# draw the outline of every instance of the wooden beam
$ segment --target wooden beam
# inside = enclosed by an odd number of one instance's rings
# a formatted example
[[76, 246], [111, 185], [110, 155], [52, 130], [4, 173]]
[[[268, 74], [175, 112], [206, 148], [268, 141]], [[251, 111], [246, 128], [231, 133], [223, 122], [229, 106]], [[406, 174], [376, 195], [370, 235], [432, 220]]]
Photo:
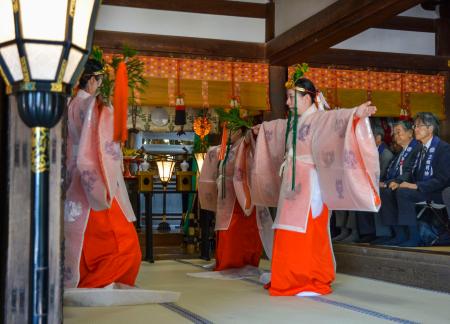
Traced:
[[278, 65], [289, 65], [304, 61], [312, 55], [316, 54], [361, 32], [369, 28], [377, 25], [389, 18], [421, 2], [421, 0], [339, 0], [334, 3], [313, 16], [298, 24], [294, 27], [273, 39], [267, 43], [267, 56], [271, 64]]
[[286, 92], [285, 83], [288, 77], [288, 71], [287, 67], [283, 66], [269, 66], [269, 94], [271, 110], [269, 112], [265, 112], [265, 120], [271, 120], [281, 118], [281, 119], [285, 118], [286, 112]]
[[97, 30], [94, 34], [94, 44], [99, 46], [104, 49], [115, 51], [119, 51], [126, 45], [142, 53], [167, 56], [192, 57], [225, 58], [232, 58], [238, 60], [255, 61], [264, 62], [265, 48], [264, 43], [255, 43], [235, 41], [188, 37], [158, 35], [131, 33]]
[[435, 39], [436, 55], [450, 55], [450, 4], [448, 1], [439, 5], [439, 13], [440, 17], [437, 21], [436, 26], [436, 37]]
[[275, 34], [275, 6], [273, 1], [272, 1], [266, 4], [266, 10], [265, 31], [265, 40], [266, 42], [274, 38]]
[[445, 114], [447, 118], [440, 123], [440, 132], [439, 136], [443, 139], [448, 142], [450, 142], [450, 89], [450, 73], [446, 73], [445, 76], [446, 76], [445, 89], [444, 102]]
[[397, 16], [389, 19], [374, 27], [377, 28], [388, 29], [408, 31], [423, 32], [434, 33], [436, 29], [435, 24], [435, 19], [421, 18], [415, 17]]
[[433, 73], [450, 70], [450, 56], [437, 56], [394, 53], [366, 51], [349, 50], [341, 49], [328, 49], [327, 51], [310, 57], [307, 62], [317, 66], [334, 66], [366, 68], [372, 68], [393, 71], [393, 70], [426, 73]]
[[237, 1], [215, 0], [134, 0], [103, 0], [101, 4], [106, 5], [132, 7], [146, 9], [165, 10], [208, 14], [232, 16], [259, 18], [266, 18], [266, 4], [253, 3]]

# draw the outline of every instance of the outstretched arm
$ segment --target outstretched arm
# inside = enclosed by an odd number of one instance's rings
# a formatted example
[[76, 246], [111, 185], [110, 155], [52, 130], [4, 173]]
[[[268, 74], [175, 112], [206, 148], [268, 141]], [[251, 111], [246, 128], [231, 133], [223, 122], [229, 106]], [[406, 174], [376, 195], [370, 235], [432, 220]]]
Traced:
[[356, 116], [361, 119], [362, 118], [369, 117], [374, 114], [375, 114], [377, 110], [376, 106], [372, 105], [371, 101], [367, 101], [356, 108]]

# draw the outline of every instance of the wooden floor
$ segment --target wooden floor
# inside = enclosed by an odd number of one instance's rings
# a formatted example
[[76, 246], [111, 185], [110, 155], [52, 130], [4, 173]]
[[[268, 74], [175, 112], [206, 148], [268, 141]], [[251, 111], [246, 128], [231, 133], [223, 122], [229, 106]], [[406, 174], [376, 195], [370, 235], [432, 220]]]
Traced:
[[[256, 278], [230, 281], [194, 278], [187, 275], [187, 273], [205, 271], [197, 266], [207, 263], [202, 260], [163, 260], [152, 264], [143, 262], [137, 284], [143, 288], [180, 291], [181, 296], [178, 302], [169, 304], [94, 308], [84, 308], [64, 307], [64, 323], [106, 323], [110, 324], [121, 323], [249, 323], [382, 323], [388, 322], [405, 323], [450, 323], [450, 294], [420, 289], [342, 274], [338, 274], [333, 287], [334, 291], [331, 295], [316, 297], [270, 297]], [[260, 267], [266, 270], [270, 268], [269, 262], [263, 260]]]

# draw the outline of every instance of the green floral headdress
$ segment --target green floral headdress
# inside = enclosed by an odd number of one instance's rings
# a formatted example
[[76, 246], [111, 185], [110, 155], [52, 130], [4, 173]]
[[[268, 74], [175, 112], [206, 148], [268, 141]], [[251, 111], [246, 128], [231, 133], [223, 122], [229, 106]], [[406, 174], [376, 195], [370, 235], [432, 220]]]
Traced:
[[[290, 79], [285, 83], [285, 87], [288, 89], [296, 89], [295, 84], [297, 81], [298, 80], [304, 76], [304, 75], [308, 70], [309, 69], [308, 64], [304, 63], [300, 64], [298, 64], [295, 66], [295, 70]], [[300, 88], [304, 90], [306, 89]]]

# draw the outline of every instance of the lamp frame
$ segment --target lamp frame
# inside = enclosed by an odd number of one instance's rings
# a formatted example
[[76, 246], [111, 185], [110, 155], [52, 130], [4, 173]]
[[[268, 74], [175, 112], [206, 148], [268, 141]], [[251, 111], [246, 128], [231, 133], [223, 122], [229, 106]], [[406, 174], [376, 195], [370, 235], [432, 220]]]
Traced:
[[[87, 60], [92, 46], [93, 36], [93, 31], [96, 21], [97, 14], [100, 6], [100, 0], [94, 0], [92, 12], [87, 35], [86, 50], [72, 43], [72, 30], [75, 14], [76, 0], [69, 0], [68, 4], [66, 20], [65, 36], [63, 41], [41, 40], [23, 38], [22, 33], [22, 26], [20, 16], [20, 6], [19, 1], [13, 1], [14, 23], [16, 37], [12, 40], [0, 44], [0, 47], [16, 44], [20, 59], [23, 76], [23, 80], [15, 81], [6, 63], [0, 54], [0, 73], [5, 80], [7, 94], [24, 92], [37, 91], [64, 93], [70, 93], [71, 87], [78, 79], [84, 69], [84, 66]], [[56, 75], [53, 80], [31, 79], [30, 68], [25, 49], [25, 43], [36, 44], [59, 45], [64, 46], [59, 61]], [[72, 47], [82, 53], [82, 57], [68, 84], [63, 82], [63, 78], [67, 65], [69, 53]]]
[[173, 163], [169, 172], [170, 177], [167, 181], [163, 181], [161, 177], [161, 175], [159, 167], [158, 168], [158, 176], [163, 186], [163, 218], [162, 222], [158, 225], [158, 231], [161, 232], [170, 232], [171, 229], [169, 224], [166, 221], [166, 198], [167, 186], [169, 182], [170, 182], [174, 172], [177, 160], [172, 157], [174, 156], [166, 155], [160, 155], [155, 159], [156, 163], [159, 162], [169, 161]]
[[[76, 0], [68, 0], [65, 23], [64, 39], [56, 41], [37, 39], [28, 39], [23, 37], [23, 25], [20, 14], [20, 1], [12, 0], [15, 39], [0, 43], [0, 47], [16, 45], [19, 56], [23, 79], [15, 80], [4, 58], [0, 54], [0, 74], [6, 82], [6, 94], [13, 94], [17, 96], [19, 114], [24, 123], [32, 129], [31, 146], [31, 183], [30, 194], [31, 200], [30, 261], [30, 284], [28, 318], [28, 323], [48, 323], [48, 315], [49, 299], [51, 294], [49, 284], [49, 178], [50, 170], [49, 151], [50, 145], [49, 141], [50, 129], [58, 123], [66, 106], [66, 96], [70, 93], [71, 87], [78, 79], [88, 58], [92, 45], [93, 33], [100, 4], [100, 0], [93, 0], [93, 5], [87, 29], [86, 47], [85, 49], [73, 44], [73, 28], [76, 5]], [[31, 77], [30, 66], [25, 46], [27, 44], [60, 45], [62, 49], [54, 78], [47, 80]], [[80, 52], [81, 58], [73, 72], [68, 83], [63, 81], [67, 67], [70, 50], [73, 48]]]

